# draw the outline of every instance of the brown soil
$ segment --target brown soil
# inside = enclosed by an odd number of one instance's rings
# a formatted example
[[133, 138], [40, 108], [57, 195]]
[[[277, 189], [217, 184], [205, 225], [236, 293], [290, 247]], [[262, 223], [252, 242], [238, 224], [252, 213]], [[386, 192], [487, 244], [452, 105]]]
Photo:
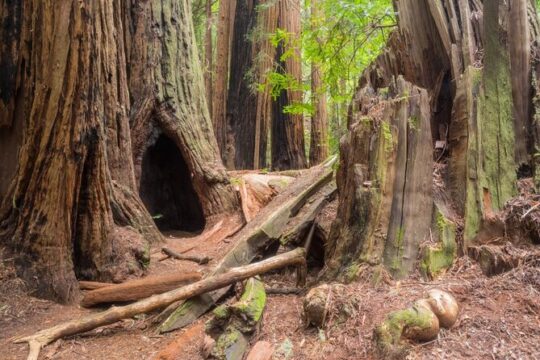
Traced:
[[[391, 311], [406, 307], [434, 286], [452, 292], [459, 302], [461, 310], [457, 324], [451, 330], [442, 330], [437, 340], [426, 344], [412, 344], [411, 359], [540, 359], [540, 268], [524, 265], [504, 274], [490, 278], [484, 276], [477, 265], [467, 258], [461, 258], [444, 277], [434, 282], [424, 282], [418, 278], [400, 282], [389, 281], [378, 286], [372, 285], [370, 269], [366, 269], [356, 283], [336, 286], [330, 300], [328, 325], [322, 330], [306, 327], [302, 319], [302, 295], [270, 295], [260, 331], [253, 337], [252, 341], [264, 340], [274, 345], [277, 352], [274, 359], [375, 359], [372, 337], [373, 328]], [[175, 352], [175, 359], [202, 360], [201, 350], [204, 336], [202, 324], [208, 319], [208, 314], [188, 329], [162, 335], [157, 334], [155, 323], [156, 313], [121, 322], [80, 335], [55, 342], [43, 349], [39, 359], [151, 359], [173, 342], [182, 343], [182, 349]], [[15, 277], [11, 260], [0, 250], [0, 344], [2, 359], [24, 359], [27, 354], [27, 344], [14, 344], [10, 339], [15, 336], [26, 335], [99, 309], [88, 310], [75, 306], [65, 306], [34, 298], [26, 292], [25, 284]], [[222, 240], [224, 234], [220, 231], [207, 238], [203, 235], [189, 237], [184, 234], [167, 234], [167, 246], [178, 251], [189, 250], [186, 254], [208, 255], [214, 259], [204, 266], [189, 262], [170, 259], [159, 261], [163, 256], [158, 246], [152, 250], [151, 274], [198, 270], [207, 273], [234, 244], [233, 238]], [[295, 287], [294, 270], [288, 269], [281, 272], [265, 275], [263, 279], [269, 288]], [[330, 220], [335, 212], [335, 201], [320, 217]], [[229, 219], [230, 223], [215, 225], [229, 231], [237, 221]], [[315, 280], [316, 272], [310, 274], [311, 283]], [[291, 196], [284, 190], [283, 197]]]

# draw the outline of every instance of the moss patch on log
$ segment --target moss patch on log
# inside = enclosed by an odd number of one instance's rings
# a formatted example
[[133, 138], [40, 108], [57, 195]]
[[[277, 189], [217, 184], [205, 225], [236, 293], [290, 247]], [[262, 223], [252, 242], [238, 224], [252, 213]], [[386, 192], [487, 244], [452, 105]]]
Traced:
[[420, 269], [424, 276], [431, 279], [435, 278], [452, 266], [454, 260], [457, 254], [456, 233], [457, 229], [456, 224], [446, 218], [438, 208], [437, 208], [435, 212], [434, 226], [436, 234], [440, 242], [433, 246], [428, 246], [424, 248]]
[[383, 323], [374, 330], [374, 338], [378, 349], [383, 357], [393, 359], [405, 357], [409, 350], [407, 344], [402, 341], [402, 336], [407, 329], [413, 328], [423, 330], [431, 329], [433, 325], [433, 313], [428, 309], [422, 306], [416, 305], [410, 308], [393, 312], [388, 315]]

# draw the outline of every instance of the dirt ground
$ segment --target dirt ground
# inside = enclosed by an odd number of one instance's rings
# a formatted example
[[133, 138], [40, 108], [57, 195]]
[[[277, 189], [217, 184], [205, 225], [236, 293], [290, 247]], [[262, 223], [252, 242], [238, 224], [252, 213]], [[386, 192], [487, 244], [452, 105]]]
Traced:
[[[418, 276], [402, 282], [387, 281], [377, 286], [373, 285], [369, 268], [354, 283], [346, 285], [334, 284], [330, 300], [328, 324], [324, 330], [307, 327], [302, 319], [302, 295], [269, 295], [261, 327], [251, 341], [265, 340], [273, 344], [276, 351], [273, 359], [375, 359], [372, 337], [373, 329], [391, 311], [404, 308], [422, 296], [428, 289], [437, 288], [449, 291], [457, 298], [461, 309], [458, 321], [452, 329], [441, 331], [438, 339], [429, 343], [412, 345], [411, 359], [540, 359], [540, 267], [522, 266], [501, 275], [489, 278], [485, 277], [475, 263], [468, 258], [460, 258], [446, 275], [434, 282], [426, 282]], [[158, 353], [185, 333], [189, 328], [166, 334], [156, 333], [156, 313], [127, 320], [77, 336], [57, 341], [43, 349], [39, 359], [153, 359]], [[15, 276], [11, 260], [0, 250], [0, 359], [26, 359], [27, 344], [14, 344], [11, 339], [16, 336], [28, 335], [40, 330], [100, 309], [89, 310], [74, 306], [65, 306], [35, 298], [26, 292], [26, 286]], [[163, 256], [158, 248], [153, 249], [150, 274], [183, 271], [208, 271], [235, 243], [213, 235], [202, 242], [200, 237], [187, 237], [183, 234], [166, 234], [167, 246], [187, 254], [207, 255], [213, 258], [209, 265], [202, 266], [189, 262], [170, 259], [159, 261]], [[178, 353], [177, 359], [202, 360], [201, 350], [203, 343], [203, 324], [210, 316], [206, 315], [192, 326], [191, 337]], [[263, 276], [266, 286], [274, 288], [294, 287], [295, 276], [293, 268]], [[335, 211], [335, 202], [325, 210], [324, 217], [330, 219]], [[315, 280], [316, 269], [311, 269], [310, 280]], [[235, 301], [231, 298], [224, 301]]]

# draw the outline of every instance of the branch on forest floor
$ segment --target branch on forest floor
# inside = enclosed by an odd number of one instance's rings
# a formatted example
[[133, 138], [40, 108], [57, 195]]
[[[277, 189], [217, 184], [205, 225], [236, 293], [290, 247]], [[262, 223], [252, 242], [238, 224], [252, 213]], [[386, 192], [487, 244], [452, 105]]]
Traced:
[[12, 339], [16, 343], [28, 342], [29, 346], [29, 354], [27, 360], [37, 360], [41, 348], [61, 338], [74, 335], [92, 330], [98, 327], [114, 323], [122, 319], [130, 318], [136, 315], [153, 311], [162, 308], [175, 302], [222, 288], [239, 281], [288, 266], [296, 266], [305, 267], [305, 251], [301, 248], [279, 255], [257, 263], [241, 267], [233, 268], [222, 274], [212, 276], [189, 285], [124, 306], [111, 308], [103, 312], [88, 315], [79, 319], [72, 320], [48, 329], [41, 330], [34, 335]]

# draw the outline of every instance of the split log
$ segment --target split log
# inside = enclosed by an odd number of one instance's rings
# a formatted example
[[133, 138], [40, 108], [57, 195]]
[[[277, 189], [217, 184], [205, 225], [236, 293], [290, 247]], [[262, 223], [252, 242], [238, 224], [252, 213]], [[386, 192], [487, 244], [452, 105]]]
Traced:
[[249, 353], [246, 359], [247, 360], [269, 360], [271, 359], [273, 354], [274, 354], [274, 348], [272, 344], [268, 342], [264, 341], [258, 341], [253, 347], [251, 351]]
[[116, 285], [113, 283], [96, 282], [92, 281], [79, 281], [79, 288], [82, 290], [93, 290], [100, 289], [111, 286]]
[[189, 272], [191, 273], [169, 274], [149, 277], [125, 282], [121, 284], [116, 284], [91, 291], [85, 294], [80, 304], [85, 307], [91, 307], [98, 304], [133, 301], [146, 298], [153, 295], [163, 293], [177, 288], [184, 285], [200, 280], [202, 276], [199, 272]]
[[208, 264], [211, 259], [211, 258], [207, 256], [185, 255], [180, 254], [173, 250], [164, 247], [162, 250], [163, 253], [178, 260], [192, 261], [200, 265]]
[[[334, 173], [332, 166], [337, 160], [335, 156], [324, 163], [312, 169], [310, 174], [298, 180], [276, 198], [276, 202], [281, 201], [281, 196], [286, 197], [299, 193], [281, 204], [271, 203], [247, 226], [237, 235], [236, 245], [220, 262], [214, 271], [213, 275], [225, 272], [231, 267], [240, 266], [250, 263], [265, 249], [277, 241], [287, 230], [287, 224], [290, 218], [296, 216], [309, 199], [332, 180]], [[166, 332], [179, 329], [191, 323], [211, 308], [229, 289], [226, 288], [188, 300], [179, 306], [167, 309], [164, 313], [167, 317], [160, 328], [160, 332]]]
[[318, 215], [330, 201], [332, 201], [337, 193], [337, 187], [334, 181], [326, 186], [322, 192], [321, 196], [306, 207], [307, 208], [303, 214], [299, 215], [297, 221], [295, 221], [294, 227], [280, 238], [281, 245], [300, 245], [305, 238], [306, 234], [312, 226], [315, 220]]
[[79, 319], [72, 320], [48, 329], [42, 330], [33, 335], [15, 339], [15, 343], [28, 342], [30, 350], [27, 360], [37, 360], [41, 348], [60, 338], [73, 335], [92, 330], [98, 327], [114, 323], [122, 319], [129, 318], [142, 313], [147, 313], [162, 308], [175, 302], [228, 286], [236, 282], [241, 281], [260, 274], [290, 266], [305, 266], [305, 250], [297, 249], [290, 252], [285, 253], [254, 264], [231, 269], [225, 273], [209, 277], [192, 284], [124, 306], [120, 307], [113, 307], [106, 311], [100, 313], [88, 315]]

